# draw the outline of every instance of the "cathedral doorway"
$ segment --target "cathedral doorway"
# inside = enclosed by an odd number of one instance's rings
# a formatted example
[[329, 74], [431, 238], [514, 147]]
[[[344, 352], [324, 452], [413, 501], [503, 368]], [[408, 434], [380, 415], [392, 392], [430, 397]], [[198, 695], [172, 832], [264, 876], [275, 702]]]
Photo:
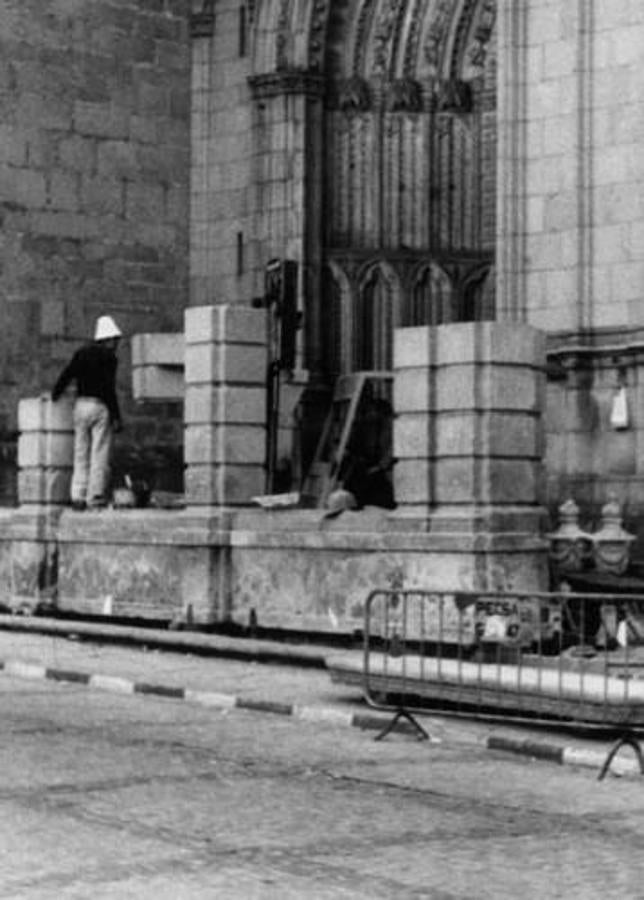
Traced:
[[395, 326], [428, 325], [495, 318], [494, 278], [496, 178], [496, 82], [495, 3], [490, 0], [362, 0], [356, 3], [339, 3], [331, 9], [324, 64], [327, 85], [324, 118], [324, 201], [320, 306], [324, 374], [331, 383], [336, 376], [356, 370], [391, 370], [393, 334]]

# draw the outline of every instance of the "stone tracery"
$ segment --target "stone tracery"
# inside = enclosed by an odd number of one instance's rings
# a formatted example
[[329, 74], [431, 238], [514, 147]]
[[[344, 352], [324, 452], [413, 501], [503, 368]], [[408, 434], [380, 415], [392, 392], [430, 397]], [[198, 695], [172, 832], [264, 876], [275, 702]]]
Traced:
[[[338, 318], [337, 329], [355, 331], [371, 302], [374, 319], [389, 331], [395, 315], [382, 306], [397, 293], [399, 311], [414, 307], [413, 292], [420, 290], [412, 274], [420, 264], [428, 271], [456, 272], [454, 277], [424, 279], [424, 304], [415, 305], [414, 320], [422, 307], [435, 324], [438, 307], [441, 321], [463, 315], [493, 317], [493, 302], [479, 303], [471, 286], [466, 304], [463, 299], [464, 283], [477, 267], [490, 266], [494, 251], [494, 192], [483, 169], [495, 157], [488, 143], [494, 136], [494, 28], [496, 0], [312, 0], [304, 10], [295, 0], [264, 0], [273, 8], [274, 68], [285, 73], [318, 73], [325, 81], [323, 111], [318, 133], [310, 138], [320, 149], [319, 166], [306, 177], [321, 181], [323, 209], [320, 213], [321, 245], [315, 252], [320, 261], [312, 277], [321, 287], [304, 301], [320, 305], [319, 311], [310, 317], [319, 333], [309, 333], [309, 350], [326, 342], [320, 330], [326, 314], [323, 270], [345, 273], [344, 287], [334, 295], [340, 304], [349, 304], [354, 313], [344, 315], [329, 307], [328, 314]], [[357, 334], [341, 335], [333, 342], [341, 370], [348, 371], [360, 361], [349, 348], [362, 340]], [[365, 282], [349, 274], [354, 263], [372, 266], [373, 279]], [[384, 288], [381, 271], [398, 272], [396, 293]], [[440, 299], [434, 305], [429, 296], [433, 290]], [[447, 295], [455, 309], [446, 312]], [[269, 18], [263, 16], [264, 39]], [[335, 363], [322, 366], [328, 370], [338, 368]]]

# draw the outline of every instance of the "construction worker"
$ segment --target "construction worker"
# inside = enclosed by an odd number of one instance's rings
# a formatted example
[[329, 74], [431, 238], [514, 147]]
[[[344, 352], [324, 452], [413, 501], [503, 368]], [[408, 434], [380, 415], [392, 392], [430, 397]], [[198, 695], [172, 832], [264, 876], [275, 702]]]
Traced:
[[71, 488], [71, 506], [76, 510], [104, 508], [107, 504], [110, 469], [110, 459], [113, 433], [121, 430], [122, 426], [116, 392], [117, 350], [122, 333], [112, 318], [105, 314], [97, 319], [93, 341], [78, 349], [60, 375], [52, 391], [52, 400], [57, 401], [70, 383], [75, 382], [76, 394], [73, 413], [74, 433], [74, 452]]

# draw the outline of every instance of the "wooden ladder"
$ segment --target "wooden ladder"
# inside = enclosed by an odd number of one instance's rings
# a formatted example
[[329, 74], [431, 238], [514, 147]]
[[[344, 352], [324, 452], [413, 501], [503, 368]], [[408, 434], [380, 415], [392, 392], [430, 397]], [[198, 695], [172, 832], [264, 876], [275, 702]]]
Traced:
[[329, 495], [337, 485], [343, 463], [354, 426], [365, 386], [371, 380], [391, 380], [392, 374], [388, 372], [376, 371], [361, 371], [338, 377], [336, 383], [331, 408], [326, 418], [313, 461], [305, 479], [302, 491], [303, 498], [313, 505], [319, 507], [324, 507]]

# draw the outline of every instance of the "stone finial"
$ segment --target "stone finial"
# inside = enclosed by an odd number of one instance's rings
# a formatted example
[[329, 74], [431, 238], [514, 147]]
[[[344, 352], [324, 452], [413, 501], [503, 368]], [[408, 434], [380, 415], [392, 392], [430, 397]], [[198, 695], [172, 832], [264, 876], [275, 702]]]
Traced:
[[592, 536], [593, 546], [593, 556], [596, 569], [601, 572], [619, 575], [623, 574], [626, 570], [630, 561], [630, 550], [635, 537], [623, 529], [622, 522], [621, 507], [616, 497], [611, 494], [602, 509], [600, 527], [598, 531]]
[[560, 523], [556, 531], [546, 535], [550, 542], [550, 557], [558, 567], [560, 571], [576, 572], [582, 570], [592, 553], [593, 544], [591, 534], [581, 529], [578, 523], [579, 517], [579, 508], [574, 499], [570, 498], [559, 506], [559, 512]]

